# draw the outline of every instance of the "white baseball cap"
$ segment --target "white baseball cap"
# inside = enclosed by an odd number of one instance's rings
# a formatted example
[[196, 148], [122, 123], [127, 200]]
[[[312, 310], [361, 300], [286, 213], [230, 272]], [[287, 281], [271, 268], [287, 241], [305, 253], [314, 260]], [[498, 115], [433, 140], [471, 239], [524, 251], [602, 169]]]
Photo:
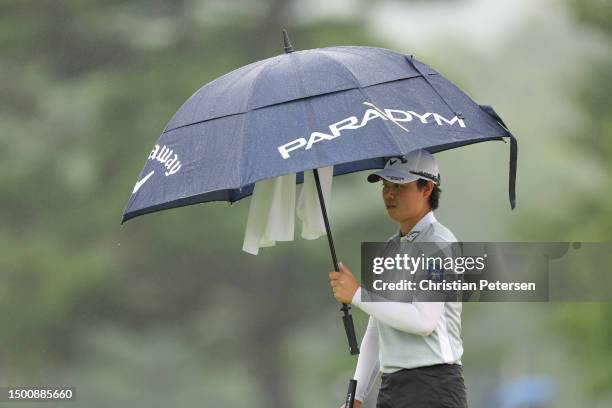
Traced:
[[416, 180], [420, 178], [433, 181], [436, 185], [440, 186], [440, 176], [438, 166], [433, 156], [427, 151], [422, 149], [413, 151], [404, 156], [393, 157], [387, 161], [383, 170], [368, 175], [367, 180], [372, 183], [380, 180], [381, 178], [394, 183], [405, 184]]

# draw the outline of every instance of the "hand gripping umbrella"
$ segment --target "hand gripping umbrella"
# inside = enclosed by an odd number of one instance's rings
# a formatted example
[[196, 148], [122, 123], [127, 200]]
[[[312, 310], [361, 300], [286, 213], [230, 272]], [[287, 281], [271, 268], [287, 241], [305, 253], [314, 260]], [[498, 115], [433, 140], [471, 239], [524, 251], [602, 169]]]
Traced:
[[[190, 97], [170, 120], [148, 157], [123, 214], [122, 222], [144, 214], [182, 206], [213, 201], [237, 201], [252, 194], [256, 181], [296, 173], [298, 183], [303, 182], [303, 171], [313, 170], [334, 267], [338, 271], [338, 264], [319, 180], [317, 169], [333, 165], [334, 176], [383, 167], [387, 158], [406, 154], [417, 149], [425, 149], [432, 153], [480, 142], [508, 138], [510, 142], [509, 196], [511, 208], [515, 208], [515, 189], [517, 141], [491, 107], [478, 105], [459, 89], [433, 69], [412, 57], [382, 48], [348, 46], [294, 51], [284, 31], [285, 53], [237, 69], [205, 85]], [[351, 354], [359, 353], [348, 305], [342, 304], [343, 318]]]

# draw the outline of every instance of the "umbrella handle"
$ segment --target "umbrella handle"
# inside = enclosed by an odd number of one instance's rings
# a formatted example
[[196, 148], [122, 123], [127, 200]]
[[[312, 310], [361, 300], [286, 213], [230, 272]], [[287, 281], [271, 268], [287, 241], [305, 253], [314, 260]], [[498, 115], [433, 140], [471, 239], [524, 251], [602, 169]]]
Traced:
[[341, 309], [343, 313], [342, 317], [346, 334], [348, 340], [350, 352], [351, 355], [358, 355], [360, 352], [357, 342], [356, 337], [352, 316], [349, 312], [350, 308], [347, 304], [343, 304]]
[[[329, 223], [319, 178], [318, 169], [314, 168], [313, 171], [319, 199], [329, 244], [331, 254], [335, 271], [339, 272], [338, 262]], [[343, 303], [342, 308], [343, 315], [342, 317], [349, 346], [350, 354], [355, 355], [359, 354], [359, 348], [357, 343], [353, 321], [349, 306]]]
[[350, 379], [349, 384], [344, 407], [347, 408], [353, 408], [354, 404], [357, 381], [356, 379]]

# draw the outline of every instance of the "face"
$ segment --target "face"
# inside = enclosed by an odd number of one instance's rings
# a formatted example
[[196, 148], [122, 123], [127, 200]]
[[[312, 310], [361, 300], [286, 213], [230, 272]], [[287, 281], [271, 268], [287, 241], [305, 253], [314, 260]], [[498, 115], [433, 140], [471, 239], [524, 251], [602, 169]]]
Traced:
[[428, 186], [419, 191], [416, 181], [404, 184], [393, 183], [386, 180], [382, 180], [383, 185], [382, 196], [389, 215], [392, 219], [400, 223], [407, 220], [416, 218], [429, 208], [428, 199], [433, 187], [433, 182], [428, 182]]

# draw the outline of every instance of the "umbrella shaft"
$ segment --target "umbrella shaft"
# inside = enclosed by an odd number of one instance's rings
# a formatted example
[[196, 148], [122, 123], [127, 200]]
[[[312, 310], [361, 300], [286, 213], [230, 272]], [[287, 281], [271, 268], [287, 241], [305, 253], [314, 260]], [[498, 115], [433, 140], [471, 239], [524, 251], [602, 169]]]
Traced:
[[338, 272], [339, 270], [337, 257], [330, 227], [327, 213], [323, 195], [318, 172], [318, 169], [315, 168], [313, 171], [320, 204], [329, 245], [333, 263], [334, 270]]
[[[319, 177], [318, 170], [316, 167], [313, 171], [319, 199], [329, 244], [335, 271], [339, 271], [338, 262], [330, 227], [325, 204]], [[350, 353], [352, 355], [359, 354], [359, 348], [357, 344], [356, 336], [352, 316], [349, 311], [350, 309], [347, 304], [342, 303], [343, 321], [349, 345]]]

